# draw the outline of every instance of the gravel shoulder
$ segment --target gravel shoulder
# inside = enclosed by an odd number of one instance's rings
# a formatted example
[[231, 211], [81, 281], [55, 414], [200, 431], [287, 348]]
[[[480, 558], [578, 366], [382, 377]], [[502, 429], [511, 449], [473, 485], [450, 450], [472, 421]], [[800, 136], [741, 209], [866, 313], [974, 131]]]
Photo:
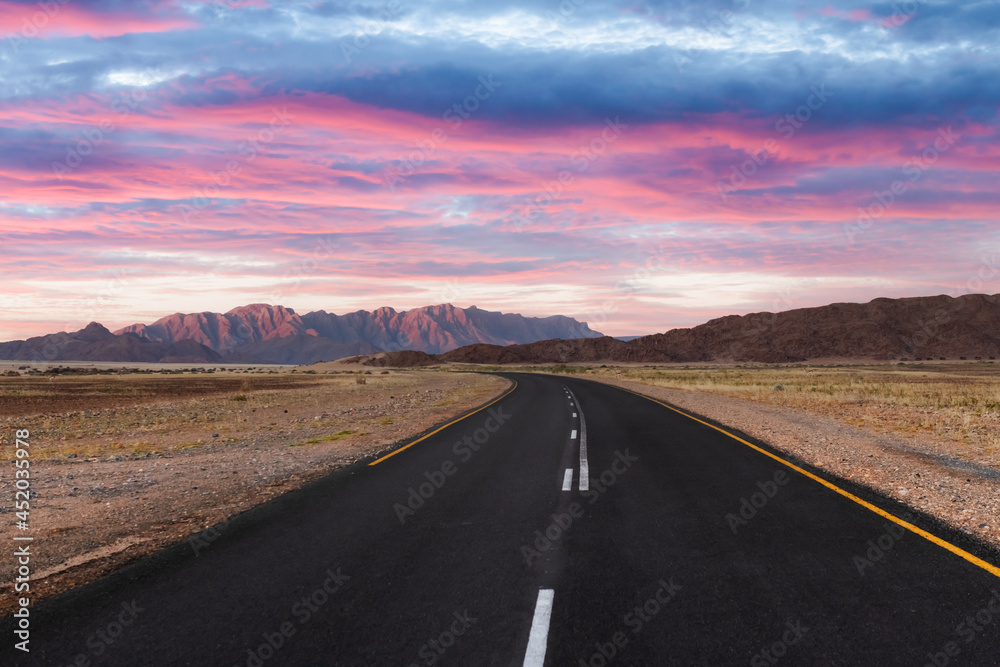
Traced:
[[709, 393], [654, 386], [634, 381], [602, 377], [590, 377], [595, 380], [653, 397], [741, 431], [822, 470], [870, 488], [931, 516], [981, 542], [1000, 548], [1000, 471], [992, 467], [971, 462], [941, 453], [937, 441], [917, 435], [904, 438], [865, 429], [799, 408], [773, 406]]
[[[168, 545], [187, 539], [194, 549], [212, 539], [211, 526], [360, 459], [378, 453], [490, 400], [511, 386], [509, 380], [487, 375], [411, 371], [366, 377], [366, 385], [357, 384], [356, 375], [312, 376], [290, 386], [283, 381], [273, 386], [264, 379], [235, 397], [230, 391], [156, 400], [142, 400], [64, 413], [5, 417], [4, 431], [30, 428], [32, 447], [31, 472], [32, 598], [34, 603], [96, 579]], [[13, 548], [0, 553], [0, 587], [12, 586], [15, 567]], [[13, 475], [2, 475], [0, 489], [3, 498], [14, 499]], [[0, 615], [13, 611], [13, 595], [0, 599]], [[12, 500], [0, 508], [4, 520], [13, 522]], [[3, 448], [12, 469], [12, 448]]]

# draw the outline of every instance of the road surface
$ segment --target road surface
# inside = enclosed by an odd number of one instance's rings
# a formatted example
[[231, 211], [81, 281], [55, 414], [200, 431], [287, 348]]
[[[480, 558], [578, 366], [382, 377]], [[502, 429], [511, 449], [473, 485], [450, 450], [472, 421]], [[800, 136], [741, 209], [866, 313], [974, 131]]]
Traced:
[[386, 457], [362, 461], [94, 583], [31, 609], [31, 653], [14, 651], [11, 619], [5, 619], [0, 664], [34, 665], [198, 665], [259, 667], [277, 665], [856, 665], [1000, 665], [1000, 579], [996, 556], [903, 507], [789, 460], [776, 460], [766, 446], [622, 389], [570, 377], [511, 374], [517, 385], [499, 400]]

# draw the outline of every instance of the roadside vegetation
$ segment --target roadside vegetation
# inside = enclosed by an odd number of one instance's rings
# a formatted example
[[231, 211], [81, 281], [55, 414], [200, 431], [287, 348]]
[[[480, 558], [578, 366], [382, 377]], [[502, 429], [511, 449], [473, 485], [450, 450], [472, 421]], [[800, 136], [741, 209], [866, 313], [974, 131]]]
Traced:
[[962, 444], [969, 450], [958, 455], [977, 459], [1000, 460], [1000, 367], [990, 361], [964, 364], [907, 364], [891, 365], [750, 367], [746, 366], [680, 367], [610, 367], [585, 369], [587, 374], [630, 380], [656, 386], [718, 394], [776, 406], [798, 408], [826, 415], [857, 426], [891, 432], [901, 435], [918, 434]]

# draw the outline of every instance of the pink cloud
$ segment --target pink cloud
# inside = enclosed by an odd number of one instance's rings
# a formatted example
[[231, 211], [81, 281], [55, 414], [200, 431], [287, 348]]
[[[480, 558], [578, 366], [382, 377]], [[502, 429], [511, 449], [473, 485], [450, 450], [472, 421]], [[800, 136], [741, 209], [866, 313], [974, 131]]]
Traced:
[[[843, 228], [904, 163], [934, 140], [934, 130], [907, 128], [839, 131], [808, 123], [788, 139], [775, 132], [774, 119], [749, 121], [729, 113], [627, 129], [602, 145], [603, 125], [527, 131], [472, 118], [455, 127], [435, 118], [376, 108], [325, 94], [262, 98], [246, 78], [227, 75], [201, 82], [203, 89], [233, 91], [236, 103], [182, 106], [166, 85], [125, 115], [114, 112], [114, 96], [87, 95], [60, 103], [29, 101], [0, 107], [0, 125], [44, 131], [62, 137], [38, 170], [0, 166], [6, 208], [0, 208], [6, 248], [40, 281], [124, 267], [147, 280], [208, 273], [235, 284], [224, 288], [235, 304], [282, 280], [326, 250], [298, 289], [312, 299], [337, 296], [338, 285], [376, 278], [408, 285], [415, 300], [449, 279], [476, 284], [478, 289], [561, 284], [569, 274], [589, 294], [605, 294], [649, 252], [629, 238], [632, 230], [676, 229], [669, 246], [672, 267], [692, 271], [751, 271], [802, 276], [853, 275], [863, 266], [894, 267], [914, 285], [930, 267], [915, 262], [912, 247], [893, 255], [883, 241], [904, 223], [917, 226], [936, 219], [990, 220], [996, 208], [989, 180], [1000, 168], [1000, 153], [991, 127], [967, 124], [960, 129], [963, 140], [941, 154], [912, 191], [899, 199], [854, 248], [842, 247]], [[662, 308], [638, 302], [609, 329], [614, 333], [642, 333], [631, 328], [639, 321], [694, 322], [723, 311]], [[116, 126], [73, 172], [59, 179], [47, 166], [105, 118]], [[727, 199], [720, 198], [716, 183], [771, 139], [780, 149]], [[381, 171], [423, 150], [412, 173], [393, 191], [384, 186]], [[528, 227], [514, 228], [509, 216], [532, 206], [532, 200], [542, 201]], [[849, 177], [856, 170], [882, 170], [886, 181]], [[972, 246], [977, 241], [949, 229], [932, 232]], [[550, 307], [571, 314], [586, 308], [568, 299]], [[451, 234], [452, 228], [478, 227], [476, 235]], [[289, 120], [274, 132], [275, 109]], [[231, 163], [238, 168], [212, 189]], [[186, 214], [200, 197], [206, 205]], [[243, 149], [256, 140], [254, 156]]]
[[122, 12], [106, 13], [89, 11], [76, 5], [70, 1], [62, 3], [56, 0], [50, 3], [20, 4], [0, 0], [0, 33], [18, 35], [25, 38], [45, 37], [72, 37], [85, 35], [96, 38], [114, 37], [134, 33], [162, 32], [195, 28], [200, 24], [183, 15], [182, 10], [171, 2], [162, 2], [157, 8], [163, 11], [161, 16]]

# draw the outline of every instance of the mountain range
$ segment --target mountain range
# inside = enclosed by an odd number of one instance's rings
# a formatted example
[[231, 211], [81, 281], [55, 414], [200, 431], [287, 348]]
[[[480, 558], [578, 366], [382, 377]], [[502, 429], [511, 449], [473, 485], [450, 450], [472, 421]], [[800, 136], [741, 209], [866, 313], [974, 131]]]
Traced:
[[483, 310], [475, 307], [461, 308], [446, 304], [401, 311], [388, 308], [338, 315], [321, 310], [300, 315], [288, 307], [253, 304], [222, 313], [173, 314], [150, 324], [134, 324], [113, 332], [96, 322], [73, 334], [64, 332], [0, 344], [0, 360], [213, 363], [211, 362], [306, 364], [354, 355], [407, 349], [436, 354], [474, 343], [502, 346], [548, 339], [601, 337], [584, 323], [562, 316], [539, 318]]
[[865, 303], [835, 303], [826, 306], [791, 310], [778, 313], [764, 312], [718, 318], [693, 328], [677, 329], [625, 341], [609, 337], [571, 340], [549, 340], [519, 345], [503, 346], [475, 344], [437, 355], [414, 353], [391, 353], [368, 357], [364, 362], [374, 365], [426, 365], [444, 362], [499, 364], [562, 363], [596, 361], [643, 362], [699, 362], [718, 361], [783, 363], [828, 358], [861, 359], [992, 359], [1000, 356], [1000, 295], [971, 294], [958, 297], [940, 296], [892, 299], [881, 298]]
[[281, 306], [254, 304], [222, 313], [173, 314], [148, 325], [137, 324], [112, 332], [96, 322], [75, 333], [59, 333], [0, 344], [0, 360], [216, 363], [220, 362], [306, 364], [356, 355], [371, 364], [408, 366], [448, 362], [488, 363], [561, 363], [591, 361], [651, 362], [687, 362], [720, 361], [778, 363], [823, 358], [879, 359], [914, 358], [992, 358], [1000, 356], [1000, 295], [969, 294], [960, 297], [940, 296], [893, 299], [881, 298], [865, 303], [837, 303], [819, 307], [721, 317], [698, 326], [624, 340], [604, 336], [575, 319], [559, 316], [536, 318], [444, 304], [398, 312], [390, 308], [337, 315], [320, 310], [302, 315]]

